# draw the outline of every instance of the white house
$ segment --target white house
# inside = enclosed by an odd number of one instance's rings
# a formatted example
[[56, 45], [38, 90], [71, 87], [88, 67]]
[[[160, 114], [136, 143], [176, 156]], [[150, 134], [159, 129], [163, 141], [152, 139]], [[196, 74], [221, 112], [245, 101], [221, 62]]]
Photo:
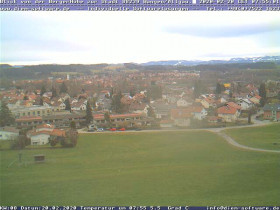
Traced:
[[207, 112], [204, 107], [193, 107], [191, 112], [193, 116], [194, 119], [202, 120], [203, 119], [207, 116]]
[[183, 100], [182, 98], [177, 101], [177, 106], [180, 107], [186, 107], [190, 105], [192, 103], [188, 103], [184, 98]]
[[241, 105], [241, 110], [248, 110], [252, 108], [253, 107], [253, 103], [248, 99], [240, 99], [237, 103], [240, 107]]
[[28, 132], [27, 135], [31, 140], [31, 145], [41, 145], [48, 144], [50, 136], [65, 136], [65, 130], [59, 129], [54, 129], [54, 126], [49, 124], [45, 124], [41, 125], [38, 125], [36, 129]]
[[49, 143], [50, 132], [46, 131], [38, 131], [40, 132], [31, 133], [29, 136], [31, 140], [31, 145], [43, 145]]
[[86, 110], [86, 102], [88, 101], [84, 102], [86, 101], [78, 101], [80, 102], [73, 103], [71, 107], [71, 110], [78, 111], [82, 111]]
[[0, 128], [0, 140], [13, 140], [17, 138], [18, 138], [19, 134], [19, 130], [13, 127], [9, 127], [8, 126]]

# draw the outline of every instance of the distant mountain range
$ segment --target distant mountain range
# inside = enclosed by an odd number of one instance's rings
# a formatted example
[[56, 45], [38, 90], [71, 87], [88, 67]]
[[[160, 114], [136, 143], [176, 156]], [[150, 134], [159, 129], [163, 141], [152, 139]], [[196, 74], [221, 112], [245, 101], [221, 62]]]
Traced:
[[177, 60], [157, 61], [152, 61], [145, 63], [139, 64], [144, 66], [159, 65], [164, 65], [183, 66], [191, 66], [200, 65], [217, 64], [221, 64], [240, 63], [247, 63], [266, 62], [274, 62], [278, 64], [280, 64], [280, 56], [266, 56], [262, 57], [258, 57], [240, 58], [233, 58], [229, 60], [212, 60], [208, 61], [194, 60]]

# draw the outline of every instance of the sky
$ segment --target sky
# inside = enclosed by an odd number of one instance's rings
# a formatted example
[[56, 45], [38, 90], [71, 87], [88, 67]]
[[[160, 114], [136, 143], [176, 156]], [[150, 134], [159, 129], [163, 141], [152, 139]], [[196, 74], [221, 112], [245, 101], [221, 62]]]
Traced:
[[1, 12], [0, 62], [15, 65], [55, 64], [69, 64], [124, 63], [128, 62], [141, 63], [150, 61], [173, 60], [200, 60], [229, 59], [235, 57], [249, 57], [271, 55], [280, 55], [280, 12], [208, 12], [204, 11], [184, 12], [98, 12], [72, 11], [70, 12]]

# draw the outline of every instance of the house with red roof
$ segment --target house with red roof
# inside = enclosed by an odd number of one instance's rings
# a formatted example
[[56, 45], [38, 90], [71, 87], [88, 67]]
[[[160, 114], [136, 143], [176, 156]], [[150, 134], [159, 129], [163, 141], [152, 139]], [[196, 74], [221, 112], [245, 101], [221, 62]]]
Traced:
[[214, 107], [217, 107], [217, 101], [213, 98], [207, 97], [209, 98], [205, 98], [200, 101], [200, 102], [204, 108], [208, 109], [208, 108], [212, 107], [216, 108]]
[[217, 109], [218, 117], [219, 117], [223, 120], [221, 121], [228, 122], [235, 122], [238, 118], [240, 114], [239, 110], [237, 108], [227, 105], [228, 106], [223, 106]]
[[202, 106], [192, 106], [194, 107], [190, 107], [190, 110], [192, 115], [194, 119], [202, 120], [203, 119], [207, 116], [207, 112], [205, 108]]
[[257, 95], [254, 96], [249, 99], [249, 100], [256, 105], [260, 104], [261, 96]]
[[186, 127], [190, 125], [190, 120], [192, 116], [190, 109], [186, 108], [178, 108], [174, 109], [171, 109], [170, 113], [170, 117], [172, 121], [173, 120], [175, 126], [184, 127]]
[[66, 135], [66, 134], [65, 130], [61, 129], [55, 129], [53, 125], [47, 124], [37, 125], [36, 129], [27, 132], [27, 138], [28, 136], [31, 140], [31, 145], [41, 145], [48, 144], [51, 136], [61, 137], [65, 137]]
[[239, 105], [233, 102], [229, 102], [225, 104], [228, 106], [230, 106], [237, 109], [237, 110], [241, 111], [242, 107]]

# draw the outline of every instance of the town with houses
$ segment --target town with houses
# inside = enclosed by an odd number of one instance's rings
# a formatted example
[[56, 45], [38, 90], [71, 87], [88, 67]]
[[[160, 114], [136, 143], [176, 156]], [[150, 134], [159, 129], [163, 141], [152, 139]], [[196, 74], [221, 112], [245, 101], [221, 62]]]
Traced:
[[150, 71], [111, 71], [84, 75], [65, 73], [42, 79], [22, 80], [24, 79], [13, 80], [9, 87], [2, 87], [0, 92], [1, 106], [1, 116], [0, 141], [17, 139], [23, 133], [30, 140], [30, 145], [46, 145], [51, 144], [51, 139], [62, 139], [66, 137], [69, 129], [75, 129], [79, 132], [119, 132], [147, 130], [203, 128], [238, 126], [252, 124], [258, 121], [280, 121], [280, 80], [244, 81], [217, 78], [209, 82], [200, 71], [175, 71]]

